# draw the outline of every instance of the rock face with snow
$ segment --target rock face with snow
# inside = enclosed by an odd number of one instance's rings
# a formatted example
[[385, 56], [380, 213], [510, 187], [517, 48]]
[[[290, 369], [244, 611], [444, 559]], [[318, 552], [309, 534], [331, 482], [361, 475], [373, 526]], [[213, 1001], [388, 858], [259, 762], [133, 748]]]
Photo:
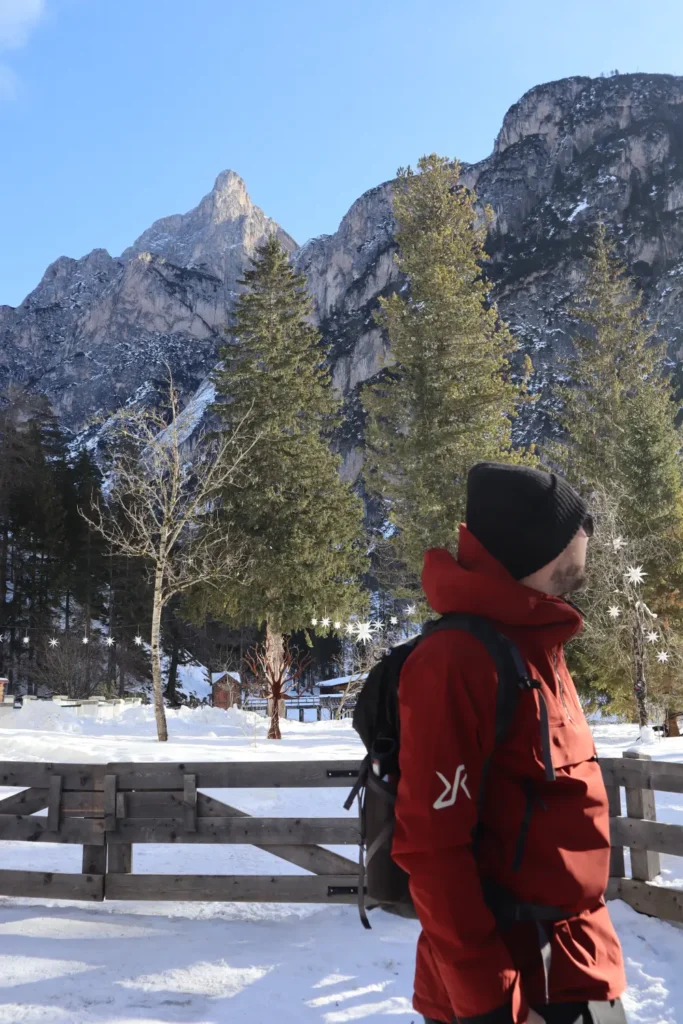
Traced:
[[[491, 258], [488, 271], [499, 307], [535, 365], [535, 386], [542, 398], [518, 428], [531, 436], [543, 429], [560, 358], [569, 350], [573, 326], [569, 310], [584, 281], [585, 258], [596, 222], [604, 220], [645, 293], [649, 309], [675, 360], [681, 357], [683, 338], [683, 78], [659, 75], [631, 75], [597, 79], [573, 78], [533, 88], [507, 113], [490, 158], [463, 168], [463, 179], [494, 212], [487, 245]], [[290, 251], [296, 248], [291, 238], [251, 203], [241, 179], [230, 170], [220, 175], [212, 192], [192, 212], [159, 220], [117, 260], [99, 249], [80, 261], [58, 259], [35, 290], [19, 308], [0, 307], [0, 373], [47, 393], [64, 423], [76, 429], [134, 395], [168, 360], [188, 397], [210, 373], [245, 262], [260, 241], [275, 230]], [[389, 355], [387, 344], [373, 318], [378, 298], [399, 285], [394, 253], [390, 182], [369, 191], [354, 203], [335, 234], [312, 240], [296, 252], [296, 263], [307, 275], [320, 328], [331, 349], [334, 380], [346, 399], [345, 472], [352, 478], [362, 466], [360, 388]], [[205, 405], [206, 389], [199, 394], [188, 415], [193, 423]]]
[[0, 383], [12, 381], [46, 393], [63, 424], [79, 431], [95, 417], [103, 416], [165, 374], [164, 363], [169, 363], [184, 393], [192, 393], [215, 364], [224, 329], [235, 299], [237, 283], [257, 245], [275, 231], [289, 250], [296, 248], [292, 239], [250, 201], [243, 181], [232, 171], [221, 173], [211, 193], [189, 214], [159, 220], [118, 259], [99, 249], [79, 261], [61, 257], [47, 271], [41, 283], [18, 308], [0, 307]]
[[[683, 77], [657, 75], [630, 75], [598, 79], [572, 78], [534, 88], [508, 111], [490, 158], [463, 168], [463, 180], [494, 213], [487, 244], [491, 260], [487, 270], [499, 308], [535, 366], [534, 386], [541, 397], [517, 428], [529, 438], [548, 428], [547, 413], [561, 358], [569, 352], [574, 325], [569, 311], [583, 285], [586, 256], [597, 222], [604, 221], [645, 294], [651, 317], [668, 343], [672, 358], [680, 359], [683, 346]], [[314, 240], [298, 253], [298, 263], [308, 275], [322, 329], [335, 354], [335, 381], [345, 392], [350, 415], [348, 443], [361, 425], [357, 398], [359, 386], [376, 371], [387, 353], [386, 342], [372, 320], [377, 297], [397, 286], [390, 198], [390, 183], [369, 192], [354, 204], [335, 235]]]

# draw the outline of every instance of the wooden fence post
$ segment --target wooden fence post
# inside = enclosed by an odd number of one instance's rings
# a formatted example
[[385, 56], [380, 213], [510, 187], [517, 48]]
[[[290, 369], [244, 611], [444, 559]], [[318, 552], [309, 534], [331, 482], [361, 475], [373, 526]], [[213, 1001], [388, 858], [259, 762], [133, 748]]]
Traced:
[[[623, 846], [615, 845], [612, 841], [610, 863], [610, 879], [621, 879], [625, 877], [625, 863], [624, 850]], [[622, 813], [621, 804], [621, 790], [619, 784], [615, 781], [606, 784], [606, 788], [609, 804], [609, 814], [610, 818], [616, 818], [620, 817]]]
[[[632, 787], [627, 785], [625, 789], [626, 793], [626, 813], [629, 818], [641, 819], [656, 821], [655, 793], [650, 789]], [[631, 851], [631, 874], [633, 879], [649, 882], [656, 878], [660, 873], [660, 857], [659, 853], [635, 846]], [[639, 760], [651, 760], [651, 756], [635, 751], [626, 751], [623, 756]]]

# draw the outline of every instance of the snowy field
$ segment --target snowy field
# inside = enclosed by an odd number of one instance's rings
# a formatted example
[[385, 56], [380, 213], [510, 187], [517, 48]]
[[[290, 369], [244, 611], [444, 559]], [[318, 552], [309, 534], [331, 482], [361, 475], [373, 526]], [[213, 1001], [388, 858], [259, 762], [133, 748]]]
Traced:
[[[297, 1024], [396, 1021], [418, 1022], [410, 1004], [417, 925], [381, 914], [373, 915], [373, 932], [362, 930], [354, 907], [158, 903], [73, 904], [0, 899], [0, 1024], [228, 1024]], [[361, 749], [349, 722], [284, 723], [282, 743], [266, 741], [267, 721], [252, 714], [207, 708], [169, 713], [170, 743], [158, 745], [150, 708], [125, 708], [112, 719], [80, 718], [67, 710], [40, 703], [14, 713], [0, 733], [0, 759], [66, 762], [348, 759], [360, 757]], [[683, 929], [640, 916], [621, 902], [610, 905], [626, 953], [630, 990], [626, 1003], [632, 1024], [683, 1024]], [[152, 873], [297, 873], [298, 869], [250, 847], [160, 845], [135, 847], [134, 871]], [[270, 816], [341, 815], [344, 790], [231, 790], [230, 802], [251, 813]], [[81, 848], [46, 844], [1, 843], [0, 868], [80, 871]], [[596, 740], [601, 754], [617, 756], [635, 744], [638, 730], [628, 725], [595, 725]], [[683, 796], [656, 794], [659, 820], [683, 824]], [[683, 761], [683, 740], [665, 740], [643, 749], [657, 759]], [[683, 861], [662, 857], [662, 884], [683, 887]], [[15, 791], [0, 788], [0, 798]], [[338, 851], [353, 856], [348, 846]]]

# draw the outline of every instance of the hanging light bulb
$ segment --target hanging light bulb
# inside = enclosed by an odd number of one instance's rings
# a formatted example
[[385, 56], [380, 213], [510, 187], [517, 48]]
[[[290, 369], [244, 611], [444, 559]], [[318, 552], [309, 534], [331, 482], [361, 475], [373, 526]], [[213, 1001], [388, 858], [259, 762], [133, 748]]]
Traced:
[[139, 634], [134, 637], [134, 643], [138, 646], [142, 646], [143, 642], [143, 638]]
[[28, 645], [30, 641], [28, 635], [26, 635], [23, 637], [23, 641], [22, 641], [24, 645]]

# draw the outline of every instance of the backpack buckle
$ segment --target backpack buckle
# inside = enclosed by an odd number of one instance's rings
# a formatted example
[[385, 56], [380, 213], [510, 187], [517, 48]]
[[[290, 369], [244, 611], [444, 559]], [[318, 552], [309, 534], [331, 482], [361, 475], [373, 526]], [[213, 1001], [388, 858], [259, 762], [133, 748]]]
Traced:
[[537, 680], [531, 677], [526, 676], [519, 679], [517, 684], [520, 690], [524, 690], [541, 689], [541, 683]]

